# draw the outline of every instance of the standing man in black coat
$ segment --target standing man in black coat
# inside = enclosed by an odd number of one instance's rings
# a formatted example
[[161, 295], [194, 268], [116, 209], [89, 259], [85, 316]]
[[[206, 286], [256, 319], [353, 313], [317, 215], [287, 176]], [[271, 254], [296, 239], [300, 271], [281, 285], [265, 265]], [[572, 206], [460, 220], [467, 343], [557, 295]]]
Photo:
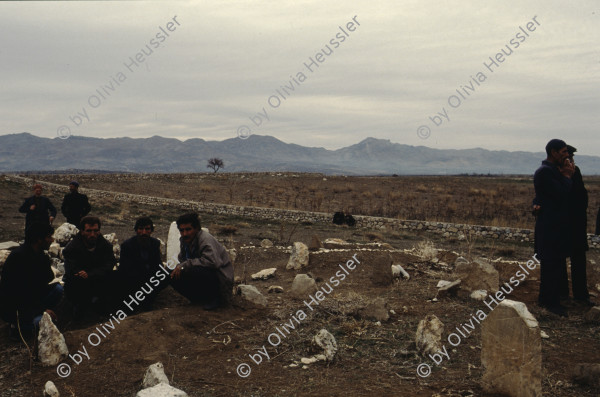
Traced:
[[[122, 292], [125, 297], [140, 290], [145, 293], [144, 304], [146, 308], [150, 308], [154, 300], [160, 291], [168, 285], [168, 281], [162, 272], [160, 267], [162, 264], [159, 240], [150, 236], [154, 230], [154, 226], [150, 217], [140, 217], [136, 222], [134, 228], [136, 235], [123, 242], [121, 245], [120, 262], [117, 273], [121, 286]], [[160, 279], [156, 278], [157, 274]]]
[[77, 181], [70, 181], [69, 188], [70, 192], [65, 195], [61, 207], [61, 211], [68, 223], [79, 226], [81, 219], [91, 211], [91, 207], [87, 196], [78, 192], [79, 184]]
[[64, 249], [63, 254], [65, 261], [65, 274], [63, 278], [66, 297], [74, 304], [74, 316], [79, 317], [89, 306], [93, 305], [101, 312], [109, 310], [114, 301], [115, 295], [112, 291], [112, 285], [114, 281], [113, 267], [116, 263], [112, 246], [100, 233], [101, 222], [98, 217], [88, 216], [82, 219], [79, 226], [80, 231]]
[[45, 311], [55, 320], [56, 316], [52, 310], [61, 300], [63, 293], [63, 288], [59, 283], [49, 284], [54, 278], [50, 258], [44, 253], [53, 241], [54, 229], [47, 223], [32, 223], [26, 231], [24, 244], [11, 252], [3, 266], [0, 282], [0, 317], [11, 325], [10, 330], [11, 337], [16, 339], [18, 332], [25, 336], [32, 336]]
[[570, 161], [566, 143], [558, 139], [552, 139], [546, 146], [547, 158], [537, 170], [534, 175], [534, 185], [537, 202], [541, 208], [536, 220], [535, 231], [535, 251], [541, 262], [541, 274], [539, 298], [539, 304], [555, 314], [566, 317], [568, 312], [560, 303], [561, 282], [563, 275], [563, 270], [566, 266], [566, 257], [571, 255], [572, 242], [571, 238], [572, 230], [570, 204], [573, 183], [571, 179], [574, 173], [574, 166]]
[[[576, 166], [572, 178], [572, 187], [569, 206], [572, 229], [571, 234], [572, 238], [571, 261], [571, 271], [573, 298], [577, 301], [587, 306], [591, 306], [595, 305], [589, 299], [589, 294], [587, 286], [586, 263], [586, 252], [589, 248], [587, 240], [587, 218], [588, 196], [579, 167]], [[566, 268], [564, 268], [561, 285], [561, 295], [569, 296], [568, 278]], [[567, 148], [570, 162], [574, 165], [573, 157], [577, 149], [567, 144]]]
[[52, 223], [55, 218], [57, 213], [56, 209], [47, 197], [41, 195], [42, 193], [42, 186], [36, 183], [33, 187], [34, 195], [26, 199], [19, 209], [19, 212], [26, 213], [26, 221], [25, 230], [30, 225], [35, 222], [52, 224]]

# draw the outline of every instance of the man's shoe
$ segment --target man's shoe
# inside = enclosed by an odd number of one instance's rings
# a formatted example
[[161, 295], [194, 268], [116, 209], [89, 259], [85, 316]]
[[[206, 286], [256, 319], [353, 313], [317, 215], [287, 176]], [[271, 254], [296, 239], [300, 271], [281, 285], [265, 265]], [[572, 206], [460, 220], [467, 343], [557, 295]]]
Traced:
[[567, 311], [565, 307], [561, 305], [556, 305], [552, 306], [547, 306], [546, 308], [548, 311], [561, 317], [568, 317], [568, 315]]

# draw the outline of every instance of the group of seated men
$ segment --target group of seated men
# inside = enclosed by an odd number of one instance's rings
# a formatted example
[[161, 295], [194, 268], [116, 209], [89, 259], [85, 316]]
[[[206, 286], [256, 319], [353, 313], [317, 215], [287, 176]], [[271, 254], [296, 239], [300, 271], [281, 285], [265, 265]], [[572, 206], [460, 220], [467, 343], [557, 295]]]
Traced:
[[[101, 220], [93, 215], [82, 218], [79, 227], [79, 232], [63, 250], [65, 265], [64, 294], [73, 307], [73, 314], [76, 318], [82, 316], [89, 308], [101, 313], [107, 313], [120, 305], [134, 293], [141, 290], [145, 293], [144, 306], [148, 309], [160, 291], [169, 284], [193, 303], [202, 304], [205, 310], [212, 310], [227, 303], [231, 295], [233, 283], [233, 266], [226, 250], [212, 235], [201, 229], [200, 221], [196, 213], [181, 215], [176, 221], [180, 234], [180, 251], [177, 265], [168, 261], [165, 268], [161, 258], [160, 241], [151, 236], [154, 230], [153, 221], [147, 217], [138, 218], [134, 227], [136, 235], [121, 243], [120, 265], [113, 271], [117, 262], [113, 253], [113, 247], [101, 234]], [[44, 253], [53, 241], [54, 228], [45, 222], [30, 224], [26, 230], [24, 243], [10, 254], [3, 267], [0, 282], [0, 317], [10, 324], [12, 336], [34, 333], [44, 312], [57, 319], [53, 309], [59, 304], [63, 296], [63, 288], [59, 282], [50, 284], [54, 278], [50, 258]]]

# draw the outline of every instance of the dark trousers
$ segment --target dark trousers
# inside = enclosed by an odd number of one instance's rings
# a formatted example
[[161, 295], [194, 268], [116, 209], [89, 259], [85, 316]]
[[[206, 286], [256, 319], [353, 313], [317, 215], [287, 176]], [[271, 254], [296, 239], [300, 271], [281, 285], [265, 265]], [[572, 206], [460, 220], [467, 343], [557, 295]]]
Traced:
[[176, 291], [194, 303], [206, 303], [219, 298], [219, 280], [217, 274], [218, 270], [200, 266], [196, 266], [182, 271], [179, 280], [171, 279], [171, 284]]
[[[24, 331], [32, 331], [37, 328], [45, 310], [55, 308], [61, 300], [63, 295], [63, 287], [59, 284], [53, 284], [48, 286], [48, 289], [41, 301], [41, 312], [35, 311], [30, 308], [24, 308], [18, 313], [19, 325], [20, 329]], [[17, 311], [13, 312], [6, 312], [0, 313], [0, 317], [5, 321], [13, 325], [17, 326]]]
[[[574, 252], [570, 258], [571, 262], [571, 274], [573, 297], [574, 299], [589, 300], [589, 294], [587, 286], [586, 261], [586, 253], [584, 249], [580, 251]], [[565, 261], [565, 265], [561, 268], [560, 283], [560, 298], [569, 298], [569, 287], [567, 267]]]
[[115, 277], [112, 272], [104, 276], [89, 277], [86, 279], [80, 277], [74, 276], [68, 279], [65, 283], [65, 294], [68, 300], [72, 302], [74, 306], [88, 306], [94, 301], [99, 301], [105, 305], [110, 305], [115, 301], [117, 293], [114, 288]]
[[[539, 304], [545, 306], [555, 306], [560, 304], [561, 285], [564, 287], [564, 272], [566, 272], [566, 258], [560, 255], [545, 255], [541, 258], [540, 281]], [[567, 285], [567, 294], [568, 292], [568, 283]]]

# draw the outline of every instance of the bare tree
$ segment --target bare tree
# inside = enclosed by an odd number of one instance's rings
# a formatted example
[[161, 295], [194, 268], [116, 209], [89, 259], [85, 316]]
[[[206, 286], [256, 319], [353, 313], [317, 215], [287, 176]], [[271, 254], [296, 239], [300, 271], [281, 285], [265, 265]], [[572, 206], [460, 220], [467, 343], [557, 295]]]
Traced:
[[216, 173], [220, 168], [224, 168], [224, 162], [221, 160], [223, 159], [215, 158], [210, 158], [208, 161], [207, 168], [211, 168]]

